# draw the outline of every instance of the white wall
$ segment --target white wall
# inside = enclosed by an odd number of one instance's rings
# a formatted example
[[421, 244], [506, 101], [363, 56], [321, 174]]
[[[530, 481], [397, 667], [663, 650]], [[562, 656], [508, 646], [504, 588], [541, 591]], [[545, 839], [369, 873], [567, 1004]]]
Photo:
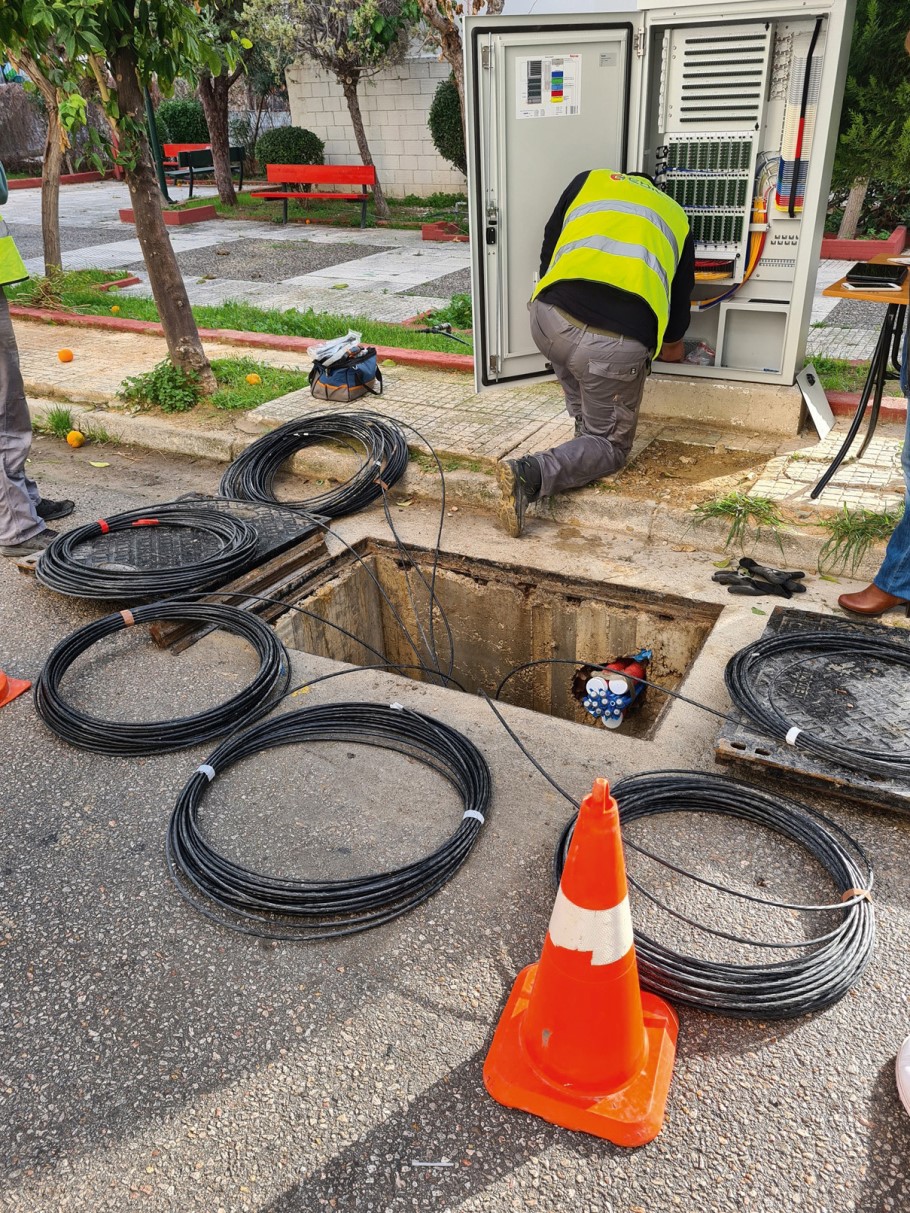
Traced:
[[[435, 151], [427, 126], [427, 116], [438, 82], [449, 75], [449, 65], [434, 59], [416, 57], [362, 82], [358, 94], [369, 144], [382, 185], [389, 195], [428, 194], [438, 191], [465, 191], [465, 178]], [[286, 71], [292, 124], [310, 129], [325, 141], [326, 163], [359, 164], [360, 159], [346, 103], [337, 81], [309, 61], [300, 61]]]

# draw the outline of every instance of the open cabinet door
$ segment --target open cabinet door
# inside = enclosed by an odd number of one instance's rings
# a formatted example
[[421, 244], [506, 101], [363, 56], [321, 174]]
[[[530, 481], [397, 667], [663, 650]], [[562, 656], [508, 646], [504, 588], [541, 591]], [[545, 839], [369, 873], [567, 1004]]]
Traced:
[[468, 18], [465, 24], [467, 147], [474, 312], [476, 389], [547, 376], [547, 363], [531, 339], [527, 305], [538, 277], [544, 227], [564, 189], [576, 174], [592, 168], [635, 169], [628, 162], [629, 136], [637, 117], [638, 80], [637, 61], [642, 48], [641, 17], [635, 13], [612, 13], [601, 18], [558, 16], [534, 18]]

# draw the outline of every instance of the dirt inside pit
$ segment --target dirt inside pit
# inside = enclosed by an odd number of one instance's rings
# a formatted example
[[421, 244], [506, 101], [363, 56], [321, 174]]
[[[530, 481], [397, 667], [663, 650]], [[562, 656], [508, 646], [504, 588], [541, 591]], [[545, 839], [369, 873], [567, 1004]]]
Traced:
[[720, 444], [716, 447], [678, 442], [654, 440], [619, 473], [603, 483], [630, 497], [651, 499], [672, 495], [675, 504], [692, 505], [730, 491], [747, 491], [771, 456], [771, 452], [731, 450]]

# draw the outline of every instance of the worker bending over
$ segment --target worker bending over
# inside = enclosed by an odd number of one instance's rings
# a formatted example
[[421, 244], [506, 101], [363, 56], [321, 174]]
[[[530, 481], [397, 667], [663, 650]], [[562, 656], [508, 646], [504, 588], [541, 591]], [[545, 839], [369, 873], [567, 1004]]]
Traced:
[[521, 534], [526, 506], [540, 497], [583, 486], [624, 467], [633, 442], [645, 380], [655, 353], [663, 361], [681, 361], [694, 283], [694, 245], [684, 210], [642, 174], [624, 174], [601, 169], [578, 174], [562, 195], [545, 227], [539, 279], [530, 304], [531, 335], [564, 388], [567, 412], [575, 423], [575, 439], [543, 452], [501, 462], [497, 471], [502, 497], [499, 517], [513, 538]]

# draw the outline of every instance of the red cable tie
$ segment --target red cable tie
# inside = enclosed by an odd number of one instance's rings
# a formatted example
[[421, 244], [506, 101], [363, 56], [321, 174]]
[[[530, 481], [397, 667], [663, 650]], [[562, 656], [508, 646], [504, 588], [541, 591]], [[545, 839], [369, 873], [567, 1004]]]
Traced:
[[159, 520], [152, 518], [144, 518], [135, 520], [131, 525], [134, 527], [149, 526], [155, 526], [159, 525]]
[[132, 611], [125, 609], [119, 612], [123, 618], [125, 626], [129, 627], [135, 625], [135, 621]]
[[103, 519], [99, 519], [98, 524], [101, 530], [101, 533], [108, 533], [110, 529], [109, 525], [107, 521]]

